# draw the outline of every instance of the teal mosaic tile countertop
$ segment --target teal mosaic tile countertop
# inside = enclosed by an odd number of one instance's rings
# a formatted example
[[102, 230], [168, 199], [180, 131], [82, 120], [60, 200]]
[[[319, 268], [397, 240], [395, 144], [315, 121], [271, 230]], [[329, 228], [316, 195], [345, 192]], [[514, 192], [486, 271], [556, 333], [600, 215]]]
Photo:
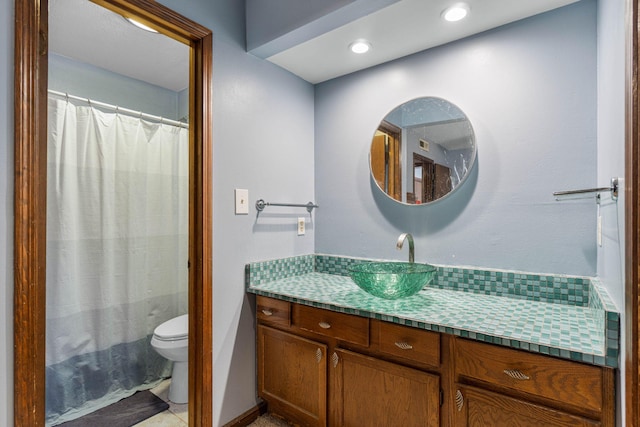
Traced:
[[247, 292], [322, 308], [460, 336], [506, 346], [602, 366], [618, 367], [619, 316], [605, 291], [594, 278], [541, 275], [493, 270], [481, 270], [439, 266], [434, 283], [413, 296], [396, 300], [386, 300], [372, 296], [361, 290], [347, 275], [347, 265], [366, 260], [322, 255], [309, 255], [298, 257], [248, 264], [246, 268]]

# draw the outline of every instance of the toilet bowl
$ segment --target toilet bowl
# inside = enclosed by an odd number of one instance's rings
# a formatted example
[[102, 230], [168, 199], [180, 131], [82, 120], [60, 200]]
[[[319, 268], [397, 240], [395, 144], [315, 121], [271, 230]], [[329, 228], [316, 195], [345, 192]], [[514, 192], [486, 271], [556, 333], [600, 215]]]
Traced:
[[169, 400], [175, 403], [187, 403], [188, 399], [188, 315], [186, 314], [171, 319], [161, 324], [155, 328], [153, 336], [151, 340], [151, 345], [158, 354], [173, 362], [172, 375], [168, 396]]

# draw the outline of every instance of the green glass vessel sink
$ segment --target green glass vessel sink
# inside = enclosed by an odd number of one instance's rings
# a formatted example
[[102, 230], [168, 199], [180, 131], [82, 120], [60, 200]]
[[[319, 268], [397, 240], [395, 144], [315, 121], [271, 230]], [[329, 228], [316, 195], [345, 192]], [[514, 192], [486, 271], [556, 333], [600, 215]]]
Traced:
[[432, 279], [435, 274], [436, 269], [434, 266], [427, 264], [403, 262], [368, 262], [351, 266], [348, 270], [353, 281], [362, 289], [368, 293], [377, 297], [388, 299], [397, 299], [413, 295], [426, 286]]

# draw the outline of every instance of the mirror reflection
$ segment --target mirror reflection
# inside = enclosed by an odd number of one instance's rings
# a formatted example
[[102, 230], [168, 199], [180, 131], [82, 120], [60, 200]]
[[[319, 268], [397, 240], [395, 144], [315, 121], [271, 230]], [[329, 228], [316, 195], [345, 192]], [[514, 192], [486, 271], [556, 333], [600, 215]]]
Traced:
[[377, 185], [386, 195], [399, 202], [410, 205], [416, 205], [430, 203], [445, 197], [461, 185], [468, 175], [475, 161], [476, 153], [475, 136], [470, 122], [462, 110], [447, 100], [435, 97], [424, 97], [409, 101], [397, 107], [384, 117], [373, 137], [370, 153], [370, 171]]

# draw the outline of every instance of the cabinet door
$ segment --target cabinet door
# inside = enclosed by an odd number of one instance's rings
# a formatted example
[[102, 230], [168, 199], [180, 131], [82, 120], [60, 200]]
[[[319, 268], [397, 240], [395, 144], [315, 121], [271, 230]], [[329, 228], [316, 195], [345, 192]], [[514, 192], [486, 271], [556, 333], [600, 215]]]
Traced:
[[600, 426], [600, 423], [584, 418], [572, 415], [549, 408], [473, 387], [457, 385], [456, 396], [456, 426], [465, 427], [505, 426], [522, 427], [557, 427], [580, 426]]
[[402, 426], [439, 427], [440, 393], [439, 377], [414, 369], [344, 350], [337, 350], [331, 355], [332, 383], [331, 395], [332, 415], [332, 425], [346, 427], [377, 427]]
[[258, 393], [269, 405], [270, 410], [304, 426], [326, 426], [327, 404], [326, 400], [327, 356], [327, 347], [322, 344], [264, 326], [258, 325]]

